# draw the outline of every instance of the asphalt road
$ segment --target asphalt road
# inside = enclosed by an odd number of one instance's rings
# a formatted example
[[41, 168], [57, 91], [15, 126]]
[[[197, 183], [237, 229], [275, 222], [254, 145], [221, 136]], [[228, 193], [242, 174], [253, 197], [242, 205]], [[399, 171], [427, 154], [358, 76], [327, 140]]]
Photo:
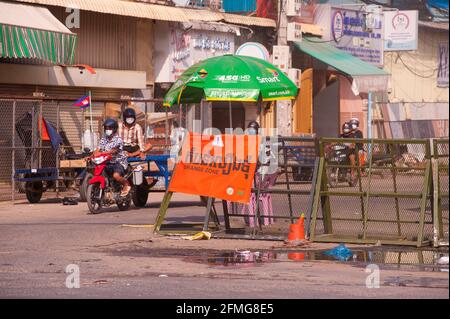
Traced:
[[[190, 241], [154, 235], [151, 228], [139, 228], [123, 226], [124, 224], [141, 225], [154, 223], [161, 195], [151, 195], [154, 202], [144, 209], [122, 212], [112, 209], [100, 215], [87, 215], [87, 206], [81, 202], [78, 206], [63, 206], [58, 203], [43, 203], [31, 205], [27, 203], [9, 204], [0, 202], [0, 298], [230, 298], [448, 298], [448, 268], [428, 268], [413, 266], [409, 267], [380, 264], [380, 288], [366, 288], [367, 272], [365, 262], [340, 262], [328, 260], [314, 260], [294, 261], [286, 257], [286, 247], [280, 242], [213, 239], [208, 241]], [[204, 210], [193, 197], [175, 196], [174, 207], [170, 208], [168, 221], [194, 220], [202, 221]], [[256, 262], [226, 262], [226, 253], [237, 249], [264, 253], [271, 257], [260, 259]], [[66, 280], [70, 274], [66, 272], [66, 266], [75, 264], [80, 270], [80, 288], [66, 288]], [[335, 244], [313, 244], [304, 248], [306, 252], [334, 247]], [[350, 249], [360, 249], [351, 244]], [[408, 263], [412, 256], [403, 262]]]

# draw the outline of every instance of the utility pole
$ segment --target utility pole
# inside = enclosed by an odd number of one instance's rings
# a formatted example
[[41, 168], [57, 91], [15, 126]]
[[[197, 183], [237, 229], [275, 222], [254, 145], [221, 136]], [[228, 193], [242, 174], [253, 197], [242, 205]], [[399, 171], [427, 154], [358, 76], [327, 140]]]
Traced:
[[[276, 101], [276, 122], [278, 133], [283, 136], [292, 136], [292, 101]], [[286, 0], [279, 0], [278, 3], [277, 40], [277, 45], [288, 45], [287, 36], [287, 30], [288, 18], [286, 14]], [[291, 59], [289, 56], [289, 63], [288, 67], [291, 68]]]

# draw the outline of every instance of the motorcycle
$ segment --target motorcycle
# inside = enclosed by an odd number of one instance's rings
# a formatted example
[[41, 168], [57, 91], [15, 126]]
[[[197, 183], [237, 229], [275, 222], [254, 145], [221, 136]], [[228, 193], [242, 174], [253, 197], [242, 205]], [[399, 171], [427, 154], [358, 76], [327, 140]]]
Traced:
[[[357, 178], [352, 176], [351, 168], [347, 167], [327, 167], [327, 173], [328, 185], [333, 188], [337, 187], [339, 183], [347, 182], [351, 188], [357, 185]], [[350, 166], [351, 164], [349, 156], [350, 152], [350, 147], [345, 144], [338, 143], [331, 146], [328, 155], [328, 164], [332, 166], [334, 165], [339, 166]]]
[[147, 201], [148, 195], [148, 186], [146, 180], [143, 176], [142, 170], [139, 169], [140, 167], [134, 169], [130, 166], [128, 166], [124, 178], [128, 180], [133, 189], [130, 192], [127, 196], [123, 197], [120, 194], [122, 190], [122, 185], [114, 180], [113, 176], [107, 172], [106, 167], [113, 157], [108, 153], [102, 153], [90, 159], [91, 162], [94, 166], [93, 177], [89, 180], [86, 194], [86, 198], [89, 210], [93, 214], [97, 214], [101, 212], [104, 207], [109, 207], [116, 204], [121, 212], [128, 210], [132, 200], [137, 207], [144, 207]]

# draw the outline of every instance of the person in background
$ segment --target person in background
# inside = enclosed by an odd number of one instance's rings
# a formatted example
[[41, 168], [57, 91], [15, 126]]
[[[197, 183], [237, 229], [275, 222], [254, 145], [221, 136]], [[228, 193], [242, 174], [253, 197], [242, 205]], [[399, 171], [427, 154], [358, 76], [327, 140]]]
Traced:
[[[363, 138], [363, 133], [358, 129], [359, 125], [359, 121], [355, 118], [352, 118], [349, 122], [345, 122], [342, 127], [342, 133], [339, 137], [354, 139]], [[362, 143], [351, 143], [349, 146], [349, 152], [348, 156], [352, 167], [356, 167], [357, 166], [356, 159], [357, 154], [355, 149], [358, 148], [358, 152], [364, 152]], [[353, 179], [356, 169], [352, 168], [352, 177]]]
[[342, 126], [342, 133], [340, 135], [341, 138], [350, 138], [351, 133], [352, 131], [351, 126], [349, 122], [345, 122]]
[[95, 157], [102, 153], [108, 153], [113, 157], [106, 168], [108, 174], [112, 174], [114, 179], [123, 186], [121, 193], [123, 197], [127, 196], [131, 189], [130, 183], [124, 178], [128, 163], [126, 153], [123, 149], [124, 146], [123, 141], [118, 134], [118, 124], [116, 120], [112, 119], [107, 119], [104, 123], [104, 135], [100, 141], [98, 148], [94, 152], [92, 156]]
[[349, 123], [351, 127], [353, 138], [363, 138], [363, 134], [362, 131], [359, 130], [360, 121], [356, 118], [352, 118], [349, 122]]
[[[360, 123], [359, 119], [358, 119], [354, 117], [348, 122], [351, 126], [352, 132], [352, 138], [364, 139], [364, 136], [362, 132], [359, 128]], [[356, 148], [358, 151], [358, 155], [359, 163], [360, 165], [364, 165], [365, 159], [365, 152], [363, 143], [356, 143]]]
[[128, 157], [134, 157], [139, 156], [143, 159], [145, 159], [146, 155], [145, 153], [151, 149], [153, 145], [144, 143], [144, 133], [142, 127], [136, 121], [136, 111], [132, 108], [128, 108], [123, 111], [122, 118], [123, 121], [119, 124], [119, 135], [122, 139], [124, 143], [124, 149], [127, 153]]
[[182, 146], [183, 141], [185, 136], [187, 132], [187, 130], [180, 126], [178, 122], [174, 120], [172, 126], [173, 124], [173, 126], [170, 137], [172, 149], [171, 150], [171, 154], [177, 155]]

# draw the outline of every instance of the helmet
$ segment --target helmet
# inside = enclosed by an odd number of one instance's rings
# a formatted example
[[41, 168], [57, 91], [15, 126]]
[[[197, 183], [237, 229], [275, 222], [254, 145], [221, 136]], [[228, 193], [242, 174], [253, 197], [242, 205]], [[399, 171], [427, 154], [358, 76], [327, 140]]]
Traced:
[[108, 130], [108, 129], [113, 131], [113, 134], [117, 132], [118, 128], [118, 124], [116, 120], [112, 119], [106, 119], [104, 122], [103, 126], [105, 131]]
[[349, 122], [345, 122], [342, 126], [342, 130], [343, 134], [347, 135], [348, 134], [352, 131], [352, 128]]
[[248, 125], [247, 127], [250, 128], [259, 129], [260, 127], [258, 123], [259, 122], [253, 121], [251, 121]]
[[349, 122], [349, 123], [352, 127], [352, 129], [355, 129], [359, 127], [360, 123], [360, 121], [356, 118], [352, 118]]
[[[123, 121], [127, 124], [133, 124], [136, 120], [136, 114], [135, 110], [131, 108], [128, 108], [123, 111]], [[133, 120], [128, 120], [127, 122], [127, 119], [131, 119]]]
[[248, 125], [247, 127], [249, 132], [253, 132], [254, 134], [258, 134], [259, 128], [260, 128], [259, 124], [255, 121], [251, 121]]

